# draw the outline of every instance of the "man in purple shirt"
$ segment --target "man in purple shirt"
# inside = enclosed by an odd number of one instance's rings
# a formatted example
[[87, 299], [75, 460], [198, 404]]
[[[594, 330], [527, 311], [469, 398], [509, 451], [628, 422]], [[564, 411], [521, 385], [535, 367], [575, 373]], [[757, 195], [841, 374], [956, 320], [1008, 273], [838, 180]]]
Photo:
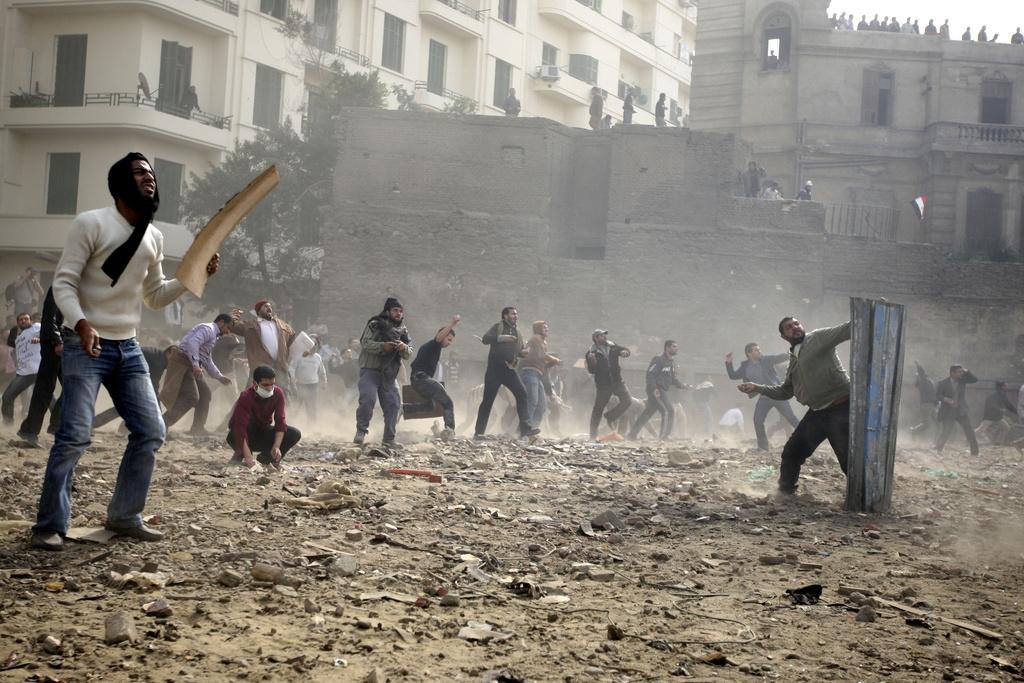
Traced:
[[211, 391], [203, 377], [204, 371], [223, 384], [230, 384], [230, 380], [222, 374], [212, 359], [211, 352], [218, 338], [228, 333], [233, 318], [227, 314], [219, 314], [212, 323], [200, 323], [185, 334], [180, 343], [168, 349], [168, 365], [159, 397], [168, 408], [163, 418], [168, 429], [190, 410], [195, 409], [190, 435], [198, 436], [207, 435], [205, 427], [211, 400]]

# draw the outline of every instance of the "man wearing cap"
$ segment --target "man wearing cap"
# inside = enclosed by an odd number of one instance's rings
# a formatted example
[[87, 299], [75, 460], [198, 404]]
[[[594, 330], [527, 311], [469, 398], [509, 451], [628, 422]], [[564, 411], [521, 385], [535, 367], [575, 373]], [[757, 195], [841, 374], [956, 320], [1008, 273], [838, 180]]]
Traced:
[[[62, 417], [47, 463], [31, 545], [47, 550], [62, 550], [70, 518], [72, 484], [76, 464], [89, 445], [96, 399], [101, 385], [107, 389], [130, 434], [107, 510], [106, 529], [144, 541], [159, 541], [164, 534], [146, 525], [142, 518], [155, 461], [155, 454], [165, 440], [165, 428], [144, 357], [136, 338], [143, 303], [157, 310], [184, 294], [185, 289], [176, 279], [166, 280], [162, 270], [163, 236], [151, 223], [159, 205], [157, 179], [146, 157], [132, 152], [115, 163], [108, 172], [108, 186], [115, 205], [79, 214], [74, 220], [52, 284], [54, 298], [64, 317]], [[218, 270], [219, 258], [216, 254], [206, 266], [210, 275]]]
[[236, 308], [233, 312], [233, 321], [229, 328], [230, 332], [243, 337], [249, 367], [270, 366], [282, 377], [288, 377], [289, 359], [289, 348], [296, 336], [290, 325], [275, 316], [272, 303], [266, 299], [259, 299], [252, 308], [258, 317], [250, 320], [241, 321], [242, 311]]
[[409, 334], [404, 324], [404, 309], [398, 298], [388, 297], [385, 302], [382, 312], [367, 321], [360, 340], [359, 370], [359, 397], [356, 415], [357, 431], [353, 440], [357, 444], [362, 444], [368, 431], [374, 408], [379, 398], [384, 418], [384, 430], [382, 442], [387, 447], [395, 444], [396, 428], [401, 402], [397, 380], [402, 360], [410, 358], [412, 354]]
[[802, 200], [809, 201], [813, 198], [811, 197], [812, 192], [813, 184], [811, 180], [807, 180], [802, 188], [799, 192], [796, 197], [797, 200]]
[[[593, 375], [596, 388], [596, 394], [590, 422], [590, 440], [596, 439], [602, 413], [613, 430], [618, 420], [632, 407], [632, 398], [622, 378], [620, 363], [621, 359], [630, 357], [630, 350], [608, 341], [608, 330], [597, 329], [592, 332], [592, 346], [585, 358], [587, 370]], [[604, 410], [614, 394], [618, 399], [616, 406], [605, 415]]]

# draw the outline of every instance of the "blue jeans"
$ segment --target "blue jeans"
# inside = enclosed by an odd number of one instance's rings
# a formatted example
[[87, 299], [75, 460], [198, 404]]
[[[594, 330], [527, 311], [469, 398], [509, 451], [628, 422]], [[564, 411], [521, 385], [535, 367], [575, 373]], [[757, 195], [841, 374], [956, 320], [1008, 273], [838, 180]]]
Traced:
[[129, 431], [128, 443], [121, 462], [113, 494], [107, 510], [107, 525], [121, 527], [140, 526], [155, 462], [155, 454], [164, 441], [166, 431], [155, 392], [151, 384], [148, 366], [136, 340], [101, 340], [101, 355], [95, 359], [87, 355], [78, 337], [65, 340], [63, 356], [63, 384], [61, 421], [47, 463], [34, 531], [66, 534], [71, 510], [71, 494], [74, 471], [78, 461], [90, 444], [95, 405], [100, 386], [105, 386]]
[[527, 402], [527, 408], [530, 424], [539, 427], [546, 411], [546, 394], [542, 374], [534, 370], [525, 368], [520, 371], [520, 377], [526, 390]]

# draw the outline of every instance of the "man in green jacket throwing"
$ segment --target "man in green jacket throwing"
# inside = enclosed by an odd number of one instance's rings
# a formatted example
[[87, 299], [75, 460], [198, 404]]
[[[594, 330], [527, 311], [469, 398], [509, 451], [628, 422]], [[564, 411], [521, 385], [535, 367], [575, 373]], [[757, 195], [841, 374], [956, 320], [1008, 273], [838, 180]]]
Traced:
[[827, 437], [842, 469], [846, 474], [849, 445], [849, 406], [850, 380], [835, 350], [836, 345], [851, 339], [850, 322], [833, 327], [820, 329], [807, 333], [801, 323], [795, 317], [785, 317], [779, 324], [779, 332], [791, 345], [789, 365], [784, 382], [780, 385], [763, 385], [746, 382], [739, 385], [739, 390], [749, 395], [760, 394], [774, 400], [787, 400], [794, 397], [809, 408], [783, 448], [778, 490], [785, 495], [795, 493], [802, 464]]

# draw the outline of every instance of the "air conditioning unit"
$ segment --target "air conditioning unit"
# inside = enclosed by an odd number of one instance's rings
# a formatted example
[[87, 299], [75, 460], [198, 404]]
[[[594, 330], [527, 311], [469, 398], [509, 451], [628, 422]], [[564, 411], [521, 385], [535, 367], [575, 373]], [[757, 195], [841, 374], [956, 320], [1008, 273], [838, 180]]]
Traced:
[[544, 65], [537, 68], [537, 75], [541, 80], [550, 81], [556, 81], [560, 79], [560, 68], [556, 65]]
[[629, 31], [633, 31], [635, 23], [635, 19], [631, 14], [624, 12], [622, 14], [622, 27]]

